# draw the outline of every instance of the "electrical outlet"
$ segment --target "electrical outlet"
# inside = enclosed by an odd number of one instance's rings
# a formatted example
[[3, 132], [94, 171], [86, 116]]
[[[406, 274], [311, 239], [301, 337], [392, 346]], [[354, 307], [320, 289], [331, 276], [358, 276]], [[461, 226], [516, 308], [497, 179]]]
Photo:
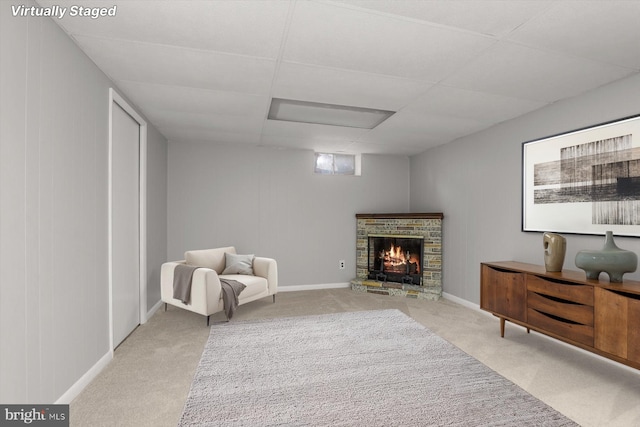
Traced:
[[339, 269], [345, 269], [345, 260], [340, 260], [339, 263]]

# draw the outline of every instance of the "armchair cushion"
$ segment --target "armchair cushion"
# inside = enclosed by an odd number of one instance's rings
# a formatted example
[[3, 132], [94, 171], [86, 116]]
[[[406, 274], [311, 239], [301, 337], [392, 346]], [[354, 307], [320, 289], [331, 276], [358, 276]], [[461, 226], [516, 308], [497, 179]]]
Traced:
[[249, 255], [239, 255], [231, 253], [225, 253], [225, 268], [222, 273], [226, 275], [231, 274], [253, 275], [253, 261], [255, 256], [253, 254]]
[[193, 250], [185, 252], [185, 258], [186, 264], [194, 266], [209, 268], [215, 271], [220, 275], [225, 268], [225, 253], [231, 253], [235, 255], [236, 251], [234, 247], [226, 247], [222, 248], [199, 250]]
[[264, 278], [252, 275], [221, 275], [220, 278], [236, 280], [246, 285], [246, 287], [238, 296], [240, 304], [243, 304], [245, 300], [250, 299], [258, 295], [268, 295], [268, 281]]

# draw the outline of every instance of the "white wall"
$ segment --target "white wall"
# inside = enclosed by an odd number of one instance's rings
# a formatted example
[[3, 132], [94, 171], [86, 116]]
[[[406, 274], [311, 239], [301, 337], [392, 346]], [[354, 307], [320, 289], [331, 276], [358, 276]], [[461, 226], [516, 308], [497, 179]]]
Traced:
[[[107, 257], [107, 219], [108, 89], [112, 84], [50, 18], [12, 17], [8, 2], [0, 8], [0, 341], [0, 403], [48, 403], [57, 401], [109, 352]], [[149, 191], [149, 243], [148, 277], [157, 282], [149, 285], [149, 300], [156, 304], [159, 294], [159, 268], [167, 253], [153, 249], [153, 243], [166, 244], [166, 141], [150, 127], [148, 147]]]
[[[479, 263], [483, 261], [515, 260], [539, 264], [543, 264], [542, 233], [521, 233], [521, 149], [524, 142], [640, 113], [640, 77], [636, 76], [597, 89], [587, 94], [557, 103], [526, 115], [495, 126], [490, 129], [432, 149], [411, 158], [411, 211], [440, 211], [444, 212], [443, 249], [443, 291], [474, 303], [479, 303]], [[583, 249], [600, 249], [604, 241], [603, 236], [565, 235], [567, 239], [567, 251], [564, 268], [578, 270], [574, 262], [576, 253]], [[640, 239], [616, 237], [617, 246], [640, 253]], [[640, 271], [624, 277], [636, 280], [640, 279]]]
[[[185, 250], [233, 245], [240, 252], [275, 258], [278, 262], [279, 284], [283, 286], [317, 284], [346, 283], [355, 277], [355, 253], [356, 213], [381, 212], [407, 212], [409, 205], [409, 158], [400, 156], [364, 156], [362, 160], [362, 176], [321, 176], [313, 173], [314, 154], [309, 151], [224, 146], [215, 147], [206, 145], [169, 142], [168, 225], [168, 259], [182, 259]], [[346, 261], [346, 270], [339, 270], [337, 262], [342, 259]]]

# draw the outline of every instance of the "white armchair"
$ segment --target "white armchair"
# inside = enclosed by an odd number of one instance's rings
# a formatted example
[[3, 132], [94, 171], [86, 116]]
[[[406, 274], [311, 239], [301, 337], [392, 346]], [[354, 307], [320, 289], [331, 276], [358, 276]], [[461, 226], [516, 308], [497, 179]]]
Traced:
[[[185, 260], [163, 263], [161, 270], [161, 299], [165, 304], [165, 310], [169, 304], [206, 316], [208, 326], [211, 315], [224, 310], [223, 294], [220, 278], [232, 279], [244, 284], [246, 288], [238, 295], [238, 306], [272, 295], [274, 304], [277, 291], [277, 264], [274, 259], [254, 256], [252, 266], [254, 275], [246, 274], [222, 274], [225, 269], [225, 253], [236, 254], [234, 246], [213, 249], [189, 251], [185, 252]], [[186, 304], [174, 297], [174, 272], [176, 267], [181, 264], [199, 267], [192, 272], [190, 298]]]

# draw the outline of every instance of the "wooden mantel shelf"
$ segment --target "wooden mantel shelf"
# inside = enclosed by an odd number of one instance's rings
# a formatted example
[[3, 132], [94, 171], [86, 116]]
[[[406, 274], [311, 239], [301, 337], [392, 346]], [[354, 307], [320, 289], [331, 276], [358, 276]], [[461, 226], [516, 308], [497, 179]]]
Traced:
[[443, 213], [362, 213], [360, 214], [356, 214], [356, 218], [360, 218], [365, 219], [369, 218], [374, 219], [443, 219]]

